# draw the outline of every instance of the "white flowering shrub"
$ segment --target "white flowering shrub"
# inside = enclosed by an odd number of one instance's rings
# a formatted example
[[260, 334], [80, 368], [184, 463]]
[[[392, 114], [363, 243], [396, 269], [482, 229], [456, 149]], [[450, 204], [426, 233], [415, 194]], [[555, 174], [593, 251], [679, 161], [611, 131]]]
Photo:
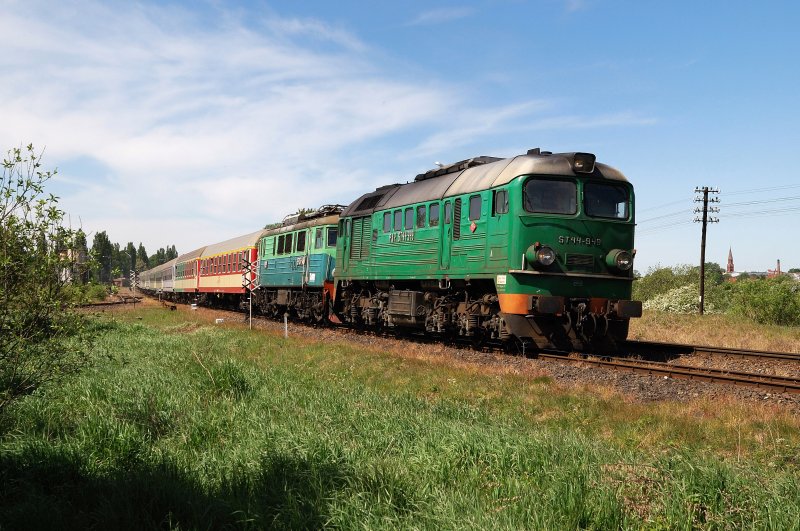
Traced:
[[[698, 313], [699, 309], [699, 296], [698, 287], [693, 284], [688, 284], [671, 289], [664, 293], [657, 295], [643, 303], [643, 308], [649, 310], [654, 310], [671, 313], [688, 314]], [[704, 309], [706, 313], [716, 313], [715, 306], [706, 299]]]

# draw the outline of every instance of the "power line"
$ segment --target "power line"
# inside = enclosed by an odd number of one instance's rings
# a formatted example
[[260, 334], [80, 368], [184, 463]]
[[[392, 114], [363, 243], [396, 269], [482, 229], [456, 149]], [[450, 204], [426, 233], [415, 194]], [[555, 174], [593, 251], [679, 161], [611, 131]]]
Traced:
[[790, 196], [792, 197], [773, 198], [769, 199], [749, 201], [734, 203], [726, 203], [725, 206], [726, 208], [731, 207], [745, 206], [759, 204], [766, 204], [770, 203], [800, 200], [800, 196]]
[[692, 199], [690, 196], [689, 198], [685, 198], [667, 203], [653, 207], [641, 208], [636, 207], [638, 212], [647, 212], [660, 209], [679, 204], [683, 204]]
[[673, 217], [687, 215], [685, 214], [690, 213], [693, 211], [690, 209], [681, 209], [683, 210], [673, 212], [671, 213], [642, 220], [637, 220], [637, 224], [643, 224], [662, 219]]
[[725, 192], [724, 195], [737, 195], [754, 193], [758, 193], [770, 191], [785, 190], [787, 189], [800, 188], [800, 183], [795, 185], [789, 185], [773, 187], [767, 187], [757, 188], [746, 190], [741, 190], [730, 192]]

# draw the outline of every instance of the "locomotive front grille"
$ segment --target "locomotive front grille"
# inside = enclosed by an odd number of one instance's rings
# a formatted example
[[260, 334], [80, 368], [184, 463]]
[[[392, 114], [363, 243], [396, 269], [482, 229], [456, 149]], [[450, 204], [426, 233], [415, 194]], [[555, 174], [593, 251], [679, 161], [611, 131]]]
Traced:
[[568, 254], [566, 257], [566, 265], [571, 270], [594, 271], [594, 258], [592, 255], [580, 254]]

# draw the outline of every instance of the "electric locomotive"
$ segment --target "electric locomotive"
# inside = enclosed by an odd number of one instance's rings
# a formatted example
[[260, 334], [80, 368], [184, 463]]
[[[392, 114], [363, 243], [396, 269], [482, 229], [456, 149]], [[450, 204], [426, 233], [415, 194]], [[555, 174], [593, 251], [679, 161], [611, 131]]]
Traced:
[[333, 310], [340, 320], [358, 327], [424, 330], [428, 333], [469, 337], [478, 342], [487, 340], [516, 341], [533, 348], [606, 349], [627, 336], [629, 319], [641, 316], [641, 302], [631, 300], [634, 246], [634, 191], [620, 171], [596, 162], [593, 153], [551, 153], [534, 149], [513, 158], [475, 157], [417, 175], [413, 182], [383, 186], [356, 199], [340, 215]]
[[294, 318], [321, 323], [328, 317], [329, 302], [333, 289], [333, 277], [338, 229], [339, 214], [344, 207], [340, 205], [325, 205], [315, 211], [287, 216], [279, 226], [264, 230], [258, 244], [258, 288], [253, 295], [253, 306], [261, 313], [274, 317], [288, 313]]

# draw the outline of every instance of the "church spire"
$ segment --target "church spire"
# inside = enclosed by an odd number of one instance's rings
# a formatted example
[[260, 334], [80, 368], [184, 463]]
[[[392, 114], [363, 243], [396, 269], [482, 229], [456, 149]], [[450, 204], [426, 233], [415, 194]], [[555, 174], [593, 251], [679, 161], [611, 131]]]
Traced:
[[729, 273], [733, 273], [734, 271], [734, 264], [731, 247], [730, 249], [729, 247], [729, 252], [726, 272]]

